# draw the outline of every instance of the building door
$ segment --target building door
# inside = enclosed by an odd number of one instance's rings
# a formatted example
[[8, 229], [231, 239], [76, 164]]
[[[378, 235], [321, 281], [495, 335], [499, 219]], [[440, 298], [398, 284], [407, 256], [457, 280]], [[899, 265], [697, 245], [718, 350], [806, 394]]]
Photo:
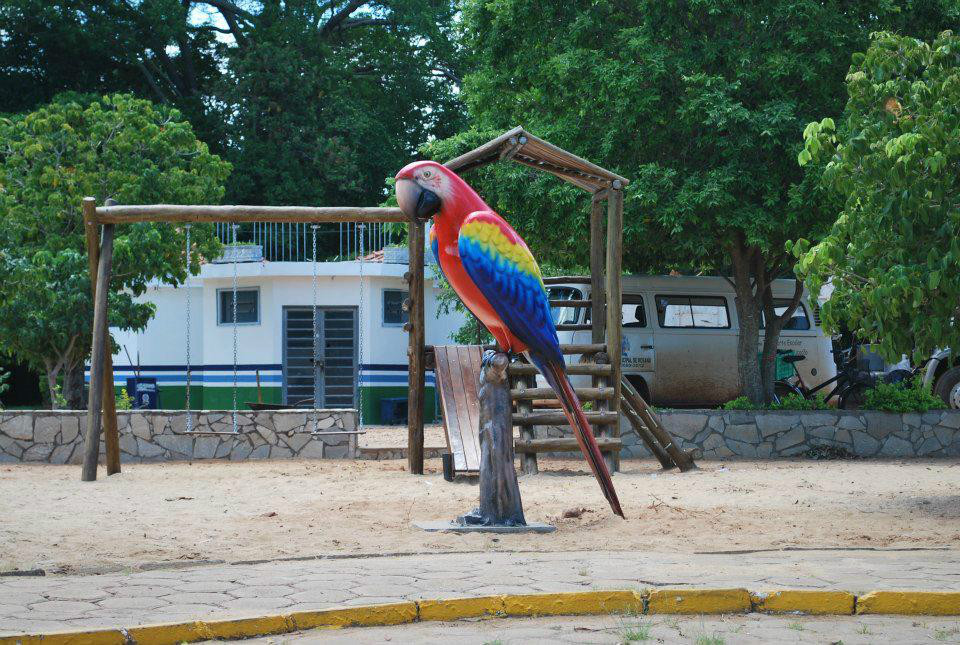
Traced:
[[[358, 361], [357, 352], [357, 324], [355, 308], [317, 307], [317, 333], [312, 334], [313, 317], [309, 307], [285, 307], [284, 311], [283, 364], [283, 383], [284, 401], [286, 405], [312, 407], [314, 399], [318, 408], [355, 408]], [[318, 360], [314, 360], [313, 336], [317, 339], [318, 347], [317, 354]]]

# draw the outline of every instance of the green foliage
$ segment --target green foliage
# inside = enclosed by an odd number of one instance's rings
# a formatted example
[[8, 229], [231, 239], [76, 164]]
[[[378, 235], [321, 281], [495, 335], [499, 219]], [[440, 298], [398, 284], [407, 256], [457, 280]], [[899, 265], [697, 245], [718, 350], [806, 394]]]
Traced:
[[753, 402], [745, 395], [742, 395], [723, 404], [722, 409], [727, 410], [753, 410], [760, 409], [758, 405]]
[[[393, 175], [430, 137], [447, 137], [463, 126], [463, 109], [458, 97], [460, 50], [455, 40], [456, 14], [453, 0], [332, 0], [328, 2], [276, 2], [181, 0], [106, 2], [99, 0], [5, 0], [0, 6], [0, 114], [32, 110], [62, 92], [89, 92], [99, 95], [122, 91], [178, 108], [213, 151], [233, 163], [235, 170], [226, 185], [231, 203], [319, 205], [374, 205], [384, 198], [383, 177]], [[337, 249], [336, 232], [320, 236], [320, 256], [332, 255]]]
[[[0, 368], [0, 395], [9, 390], [10, 386], [8, 381], [11, 375], [11, 374], [2, 368]], [[2, 402], [0, 402], [0, 410], [4, 409], [3, 408]]]
[[116, 395], [115, 406], [117, 410], [131, 410], [133, 407], [133, 399], [129, 395], [126, 388], [122, 388], [118, 394]]
[[901, 413], [916, 412], [925, 412], [935, 409], [943, 409], [947, 407], [942, 399], [934, 395], [924, 386], [920, 380], [916, 378], [916, 383], [902, 382], [888, 384], [880, 383], [865, 392], [863, 409], [867, 409]]
[[[0, 120], [0, 276], [0, 342], [9, 353], [47, 375], [47, 387], [51, 393], [61, 371], [65, 379], [76, 378], [76, 369], [89, 353], [92, 323], [92, 307], [81, 203], [83, 196], [94, 196], [99, 204], [111, 197], [124, 204], [157, 203], [217, 203], [224, 193], [223, 185], [231, 166], [209, 152], [177, 110], [125, 95], [113, 95], [84, 104], [60, 100], [26, 115]], [[171, 225], [142, 223], [116, 228], [112, 277], [109, 296], [110, 324], [125, 329], [143, 329], [153, 312], [151, 305], [135, 301], [152, 279], [178, 284], [185, 280], [184, 231]], [[193, 226], [193, 267], [200, 267], [199, 257], [218, 255], [220, 247], [210, 226]]]
[[650, 639], [651, 624], [645, 623], [638, 623], [633, 623], [623, 624], [620, 629], [620, 639], [622, 643], [640, 642], [644, 642]]
[[747, 396], [741, 396], [729, 401], [721, 407], [725, 410], [795, 410], [799, 411], [810, 410], [819, 410], [830, 409], [822, 397], [818, 396], [808, 400], [799, 395], [794, 393], [790, 393], [781, 397], [779, 402], [774, 402], [764, 405], [760, 405], [753, 403]]
[[790, 393], [781, 397], [779, 402], [774, 402], [769, 405], [767, 409], [774, 410], [823, 410], [830, 408], [821, 396], [815, 396], [811, 399], [807, 399], [795, 393]]
[[63, 389], [60, 383], [55, 383], [50, 390], [51, 402], [51, 409], [67, 409], [67, 400], [63, 393]]
[[452, 125], [460, 125], [461, 109], [448, 79], [438, 73], [455, 53], [448, 33], [454, 8], [450, 3], [427, 0], [404, 0], [388, 3], [368, 3], [352, 20], [371, 20], [375, 23], [325, 32], [321, 26], [330, 19], [329, 6], [321, 3], [266, 4], [259, 15], [260, 21], [243, 45], [227, 51], [224, 77], [217, 90], [226, 124], [229, 157], [237, 168], [228, 188], [230, 200], [245, 203], [297, 204], [373, 204], [384, 200], [382, 180], [403, 166], [422, 142], [435, 135], [448, 136]]
[[[769, 2], [650, 0], [628, 3], [607, 0], [549, 3], [522, 0], [465, 0], [463, 7], [464, 49], [469, 53], [463, 93], [474, 127], [452, 138], [432, 142], [424, 152], [432, 158], [446, 160], [518, 124], [556, 144], [630, 179], [625, 196], [624, 269], [630, 272], [705, 271], [729, 275], [735, 257], [745, 273], [742, 284], [790, 273], [794, 259], [783, 251], [785, 241], [801, 236], [816, 238], [831, 225], [835, 210], [825, 207], [819, 183], [793, 162], [801, 147], [799, 136], [805, 122], [843, 110], [843, 76], [852, 49], [867, 45], [869, 32], [886, 27], [931, 31], [958, 14], [954, 1], [825, 3], [814, 0], [777, 0]], [[588, 194], [553, 177], [516, 164], [493, 164], [470, 173], [468, 180], [528, 240], [536, 256], [559, 264], [587, 264]], [[759, 344], [760, 308], [748, 299], [737, 299], [741, 321], [756, 323], [743, 342], [741, 383], [757, 377], [752, 356]], [[775, 331], [768, 326], [769, 354], [775, 350]]]
[[830, 118], [808, 124], [804, 133], [805, 145], [798, 158], [801, 163], [818, 162], [822, 183], [842, 199], [840, 214], [829, 234], [814, 247], [804, 238], [786, 247], [801, 258], [797, 269], [813, 291], [830, 280], [835, 290], [821, 312], [825, 326], [836, 330], [843, 322], [860, 337], [874, 339], [887, 360], [906, 352], [925, 357], [936, 347], [960, 345], [957, 304], [960, 293], [960, 138], [960, 37], [947, 30], [929, 44], [915, 38], [887, 33], [876, 33], [867, 52], [856, 54], [846, 80], [849, 99], [842, 120], [836, 124]]

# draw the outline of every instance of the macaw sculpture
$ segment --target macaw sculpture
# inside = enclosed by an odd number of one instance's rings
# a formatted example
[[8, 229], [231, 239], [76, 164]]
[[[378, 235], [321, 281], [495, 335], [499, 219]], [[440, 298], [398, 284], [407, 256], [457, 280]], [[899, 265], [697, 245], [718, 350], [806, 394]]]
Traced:
[[419, 161], [407, 165], [396, 176], [395, 190], [400, 208], [410, 217], [425, 221], [432, 217], [431, 244], [441, 270], [465, 305], [491, 333], [502, 351], [515, 354], [524, 353], [543, 375], [558, 396], [563, 412], [574, 431], [580, 448], [614, 513], [624, 516], [608, 469], [567, 374], [540, 269], [525, 242], [507, 222], [489, 207], [471, 187], [450, 169], [431, 161]]

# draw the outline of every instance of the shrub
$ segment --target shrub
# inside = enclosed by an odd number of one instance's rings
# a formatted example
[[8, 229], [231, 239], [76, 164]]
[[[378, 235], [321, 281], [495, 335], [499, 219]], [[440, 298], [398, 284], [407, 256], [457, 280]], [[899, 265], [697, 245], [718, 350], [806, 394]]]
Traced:
[[810, 399], [806, 399], [795, 393], [791, 393], [782, 397], [779, 403], [774, 402], [769, 405], [767, 409], [774, 410], [823, 410], [829, 407], [821, 396], [815, 396]]
[[939, 398], [934, 395], [918, 380], [913, 385], [908, 382], [893, 383], [889, 384], [880, 383], [865, 392], [863, 409], [902, 413], [915, 412], [924, 412], [934, 409], [944, 409], [947, 405]]
[[727, 410], [755, 410], [760, 408], [751, 402], [747, 396], [740, 396], [723, 404], [722, 409]]
[[[10, 372], [8, 372], [0, 368], [0, 394], [2, 394], [8, 390], [11, 385], [7, 382], [10, 376]], [[0, 410], [2, 410], [4, 405], [0, 401]]]
[[120, 392], [116, 396], [116, 402], [115, 406], [116, 410], [131, 410], [133, 406], [133, 399], [129, 395], [126, 388], [121, 388]]

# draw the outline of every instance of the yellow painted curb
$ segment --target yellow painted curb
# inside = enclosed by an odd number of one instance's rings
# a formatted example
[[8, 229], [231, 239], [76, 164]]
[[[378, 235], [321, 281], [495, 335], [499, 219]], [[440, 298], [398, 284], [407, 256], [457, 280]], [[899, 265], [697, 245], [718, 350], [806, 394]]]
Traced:
[[126, 640], [122, 632], [118, 629], [93, 629], [80, 631], [62, 632], [55, 632], [44, 634], [13, 636], [0, 636], [0, 645], [13, 645], [17, 644], [28, 645], [42, 644], [47, 645], [124, 645]]
[[136, 643], [149, 643], [153, 645], [164, 645], [172, 643], [193, 642], [205, 639], [201, 621], [190, 621], [190, 622], [147, 625], [134, 627], [127, 630], [131, 640]]
[[730, 589], [657, 589], [645, 596], [639, 592], [626, 590], [551, 593], [412, 601], [379, 605], [348, 607], [245, 618], [138, 626], [127, 629], [96, 629], [10, 636], [0, 636], [0, 645], [124, 645], [129, 643], [163, 645], [214, 639], [238, 639], [318, 628], [339, 628], [357, 626], [396, 625], [421, 621], [444, 621], [497, 615], [530, 616], [600, 614], [706, 614], [746, 613], [752, 610], [771, 613], [796, 612], [819, 615], [886, 614], [945, 616], [960, 615], [960, 592], [910, 591], [876, 591], [857, 598], [852, 593], [837, 591], [784, 590], [752, 594], [743, 588]]
[[702, 590], [688, 589], [660, 589], [652, 591], [649, 596], [648, 613], [655, 614], [704, 614], [745, 613], [751, 611], [752, 605], [750, 594], [746, 589], [731, 589]]
[[906, 591], [874, 591], [858, 598], [857, 603], [857, 614], [888, 614], [941, 616], [952, 615], [960, 615], [960, 592]]
[[504, 597], [505, 614], [511, 616], [584, 615], [588, 614], [643, 613], [643, 596], [631, 591], [592, 591], [588, 592], [569, 592], [523, 595], [509, 595]]
[[502, 615], [504, 611], [504, 595], [492, 596], [418, 601], [419, 611], [419, 619], [423, 621], [446, 621], [487, 616]]
[[252, 634], [260, 636], [288, 633], [296, 629], [290, 616], [282, 615], [272, 615], [243, 619], [230, 619], [211, 621], [201, 621], [200, 626], [202, 633], [208, 639], [234, 639], [245, 638]]
[[[334, 628], [361, 626], [393, 625], [417, 621], [418, 615], [417, 603], [407, 602], [314, 611], [298, 612], [289, 615], [293, 630], [299, 630], [323, 627]], [[257, 635], [252, 633], [247, 636]]]
[[756, 611], [767, 613], [778, 613], [797, 612], [810, 615], [853, 615], [856, 599], [854, 594], [848, 592], [832, 591], [780, 590], [751, 595]]

